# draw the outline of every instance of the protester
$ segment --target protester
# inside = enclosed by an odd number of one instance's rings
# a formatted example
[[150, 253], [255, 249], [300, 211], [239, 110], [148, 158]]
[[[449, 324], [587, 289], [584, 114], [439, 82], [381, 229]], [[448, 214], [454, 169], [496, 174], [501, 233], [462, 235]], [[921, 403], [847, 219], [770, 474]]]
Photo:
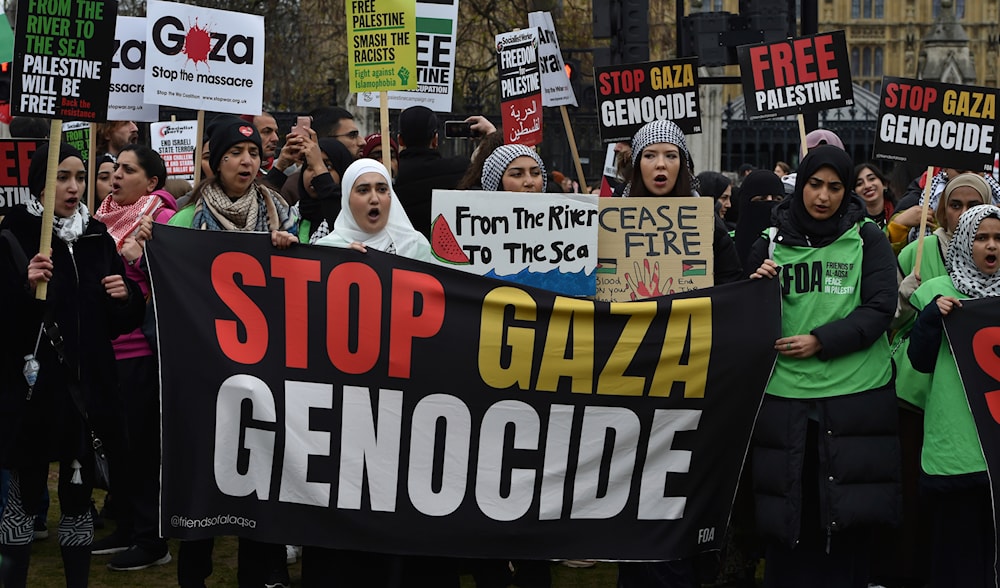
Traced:
[[500, 145], [485, 160], [481, 176], [481, 184], [484, 190], [493, 191], [528, 192], [544, 192], [547, 185], [547, 179], [542, 160], [535, 150], [519, 144]]
[[761, 233], [770, 225], [772, 211], [784, 198], [784, 189], [780, 178], [774, 173], [767, 170], [755, 170], [745, 178], [738, 191], [740, 214], [735, 231], [735, 245], [741, 266], [746, 267], [752, 246], [760, 237]]
[[[365, 139], [365, 144], [360, 157], [373, 159], [384, 164], [381, 133], [369, 134]], [[399, 147], [395, 140], [390, 139], [390, 150], [392, 174], [394, 182], [398, 174], [399, 163], [398, 159]]]
[[503, 132], [495, 131], [484, 136], [474, 151], [471, 157], [469, 166], [456, 187], [457, 190], [483, 189], [481, 183], [481, 178], [484, 164], [487, 158], [500, 146], [504, 144]]
[[115, 159], [124, 146], [136, 143], [139, 137], [137, 125], [132, 121], [109, 121], [105, 123], [98, 123], [95, 130], [96, 136], [96, 152], [101, 155], [106, 154]]
[[775, 166], [774, 173], [780, 178], [792, 173], [793, 170], [789, 164], [783, 161], [778, 161]]
[[[59, 541], [67, 588], [87, 587], [94, 530], [90, 499], [94, 481], [94, 453], [90, 431], [102, 438], [113, 432], [118, 391], [111, 339], [141, 325], [145, 304], [137, 285], [125, 277], [125, 268], [103, 223], [92, 218], [85, 204], [86, 172], [80, 152], [67, 145], [60, 145], [56, 178], [51, 254], [38, 253], [43, 211], [40, 199], [45, 183], [49, 147], [43, 144], [32, 157], [27, 177], [33, 199], [12, 209], [0, 225], [0, 230], [9, 230], [13, 239], [0, 238], [0, 299], [5, 300], [6, 320], [0, 350], [3, 358], [0, 391], [0, 464], [12, 471], [7, 506], [0, 521], [0, 583], [9, 588], [26, 586], [34, 521], [48, 479], [50, 462], [59, 461], [58, 497], [60, 506]], [[33, 387], [20, 371], [32, 354], [35, 360]], [[34, 300], [38, 283], [48, 283], [46, 301]], [[55, 327], [40, 331], [45, 323]]]
[[276, 121], [272, 115], [266, 112], [260, 114], [255, 116], [251, 115], [244, 115], [239, 118], [254, 125], [261, 137], [262, 147], [261, 158], [267, 164], [262, 166], [262, 170], [270, 169], [273, 159], [277, 153], [277, 148], [279, 141], [278, 127]]
[[[444, 158], [438, 149], [438, 119], [434, 112], [424, 106], [414, 106], [401, 111], [398, 122], [399, 132], [397, 138], [400, 150], [399, 159], [399, 172], [395, 185], [395, 190], [413, 225], [425, 237], [429, 235], [431, 222], [431, 197], [434, 189], [455, 189], [470, 163], [466, 157]], [[484, 117], [474, 116], [466, 119], [477, 133], [484, 135], [494, 132], [496, 128]]]
[[95, 184], [95, 203], [99, 204], [111, 193], [112, 189], [111, 178], [114, 172], [115, 162], [111, 156], [105, 154], [97, 160]]
[[996, 553], [993, 506], [983, 449], [955, 361], [947, 341], [942, 335], [942, 318], [962, 311], [962, 300], [1000, 296], [1000, 276], [997, 272], [1000, 255], [1000, 209], [992, 204], [971, 208], [961, 215], [946, 257], [947, 274], [923, 282], [910, 299], [915, 306], [923, 309], [913, 327], [908, 355], [916, 370], [932, 374], [931, 391], [927, 398], [921, 463], [923, 472], [921, 484], [932, 505], [931, 573], [930, 586], [936, 588], [959, 586], [995, 586], [994, 564]]
[[338, 107], [320, 107], [308, 113], [312, 119], [312, 128], [316, 133], [318, 138], [329, 137], [339, 139], [355, 158], [359, 158], [365, 145], [365, 140], [357, 125], [353, 115], [345, 109]]
[[[159, 467], [160, 443], [159, 420], [159, 372], [157, 360], [142, 329], [138, 328], [115, 339], [114, 344], [118, 374], [123, 394], [119, 401], [125, 412], [125, 431], [119, 447], [111, 446], [111, 457], [114, 470], [119, 473], [114, 484], [116, 531], [93, 544], [92, 553], [96, 555], [117, 554], [107, 565], [111, 570], [133, 571], [172, 561], [166, 541], [159, 537]], [[143, 242], [149, 237], [152, 222], [166, 223], [173, 215], [177, 207], [173, 196], [163, 189], [167, 174], [165, 165], [159, 154], [146, 146], [133, 144], [124, 147], [119, 154], [112, 178], [112, 190], [93, 216], [105, 223], [126, 265], [126, 276], [138, 284], [144, 297], [150, 296], [148, 269], [140, 261]]]
[[862, 198], [866, 207], [866, 216], [874, 221], [879, 227], [884, 229], [892, 216], [894, 208], [894, 201], [888, 185], [888, 179], [880, 169], [871, 163], [857, 165], [854, 171], [854, 181], [853, 185], [855, 193]]
[[752, 468], [758, 533], [766, 540], [765, 586], [835, 586], [868, 588], [872, 526], [898, 523], [900, 503], [896, 401], [886, 332], [895, 308], [895, 282], [892, 251], [879, 228], [865, 218], [863, 203], [850, 192], [853, 163], [844, 150], [828, 144], [811, 149], [799, 166], [794, 194], [779, 204], [773, 216], [774, 228], [754, 244], [748, 266], [757, 268], [751, 278], [781, 278], [783, 295], [781, 335], [773, 345], [779, 355], [759, 413], [752, 444]]
[[339, 215], [341, 208], [341, 187], [339, 183], [347, 168], [356, 160], [341, 142], [332, 138], [324, 138], [314, 141], [315, 132], [312, 137], [308, 138], [302, 145], [306, 160], [299, 178], [300, 184], [298, 192], [305, 196], [294, 206], [302, 218], [298, 235], [300, 243], [314, 243], [329, 233], [334, 219]]
[[697, 178], [699, 186], [699, 193], [703, 195], [712, 197], [716, 203], [716, 213], [724, 222], [727, 213], [730, 209], [732, 205], [731, 198], [733, 190], [732, 181], [722, 173], [707, 171], [698, 174]]
[[[219, 117], [209, 130], [211, 154], [210, 163], [214, 176], [202, 181], [193, 191], [190, 203], [169, 220], [170, 225], [206, 230], [269, 232], [273, 244], [281, 250], [297, 242], [298, 218], [278, 193], [257, 181], [257, 173], [261, 163], [261, 139], [256, 129], [236, 117]], [[241, 586], [259, 586], [262, 579], [267, 579], [273, 586], [288, 585], [285, 546], [264, 543], [241, 537], [239, 543], [238, 580]], [[178, 582], [181, 587], [202, 587], [212, 571], [212, 539], [181, 542], [178, 560]]]

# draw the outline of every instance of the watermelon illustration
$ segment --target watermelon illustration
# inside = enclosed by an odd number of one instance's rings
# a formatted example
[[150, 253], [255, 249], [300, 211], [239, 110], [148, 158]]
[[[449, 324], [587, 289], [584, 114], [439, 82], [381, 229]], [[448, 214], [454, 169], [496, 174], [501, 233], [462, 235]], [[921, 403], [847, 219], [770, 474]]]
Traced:
[[458, 265], [470, 264], [470, 259], [461, 248], [447, 222], [443, 215], [439, 214], [432, 223], [430, 242], [433, 255], [439, 260], [446, 263]]

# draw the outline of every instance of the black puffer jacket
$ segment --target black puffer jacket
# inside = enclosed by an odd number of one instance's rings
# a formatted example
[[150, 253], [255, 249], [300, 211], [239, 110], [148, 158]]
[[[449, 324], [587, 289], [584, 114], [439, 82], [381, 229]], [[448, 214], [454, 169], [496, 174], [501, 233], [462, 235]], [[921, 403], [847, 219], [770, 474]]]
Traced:
[[[68, 368], [59, 362], [56, 352], [43, 335], [37, 354], [40, 369], [31, 399], [27, 399], [27, 385], [22, 374], [24, 356], [34, 349], [46, 306], [52, 308], [54, 320], [60, 329], [68, 359], [79, 372], [82, 393], [91, 422], [100, 437], [110, 438], [115, 434], [118, 420], [115, 404], [118, 382], [112, 339], [142, 325], [145, 303], [137, 283], [125, 278], [130, 296], [124, 301], [112, 299], [105, 291], [102, 278], [114, 274], [125, 276], [125, 268], [104, 225], [92, 218], [85, 232], [71, 249], [54, 235], [52, 242], [53, 277], [48, 285], [47, 302], [37, 301], [27, 285], [25, 268], [17, 266], [8, 241], [0, 238], [0, 298], [4, 311], [4, 336], [0, 338], [0, 463], [8, 467], [79, 458], [88, 451], [89, 441], [82, 419], [69, 394], [67, 384]], [[41, 219], [20, 206], [5, 217], [0, 229], [10, 229], [29, 260], [38, 251]]]
[[470, 165], [469, 159], [464, 157], [445, 158], [438, 150], [424, 147], [407, 147], [399, 153], [399, 173], [394, 185], [395, 191], [414, 228], [426, 237], [430, 236], [432, 194], [434, 189], [455, 189]]

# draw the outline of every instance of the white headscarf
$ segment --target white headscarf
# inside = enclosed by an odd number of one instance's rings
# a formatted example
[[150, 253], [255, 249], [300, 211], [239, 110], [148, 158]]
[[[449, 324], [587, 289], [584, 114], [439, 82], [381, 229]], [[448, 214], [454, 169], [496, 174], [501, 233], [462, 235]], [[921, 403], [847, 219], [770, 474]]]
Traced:
[[981, 223], [986, 218], [992, 217], [1000, 219], [1000, 208], [993, 205], [980, 205], [969, 209], [961, 215], [946, 255], [946, 268], [956, 288], [962, 293], [975, 298], [987, 297], [1000, 295], [1000, 272], [990, 275], [984, 274], [975, 263], [972, 256], [972, 248], [975, 237]]
[[[359, 242], [370, 248], [411, 258], [429, 261], [431, 257], [429, 244], [426, 238], [413, 227], [406, 213], [393, 190], [391, 181], [383, 164], [375, 160], [364, 158], [356, 161], [347, 168], [342, 179], [341, 210], [336, 219], [331, 233], [316, 242], [317, 245], [348, 247], [354, 242]], [[389, 187], [390, 198], [387, 225], [378, 233], [370, 233], [361, 228], [350, 209], [350, 195], [356, 182], [360, 176], [372, 172], [379, 173]]]

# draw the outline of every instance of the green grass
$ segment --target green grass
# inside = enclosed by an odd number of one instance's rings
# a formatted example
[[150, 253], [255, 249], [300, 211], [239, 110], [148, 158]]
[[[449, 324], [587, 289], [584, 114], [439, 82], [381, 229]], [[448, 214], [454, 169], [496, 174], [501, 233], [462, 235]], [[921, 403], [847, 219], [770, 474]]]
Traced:
[[[61, 559], [59, 554], [57, 532], [59, 507], [56, 489], [57, 474], [54, 467], [49, 474], [49, 486], [52, 503], [48, 513], [49, 539], [34, 542], [27, 586], [49, 588], [56, 588], [64, 585]], [[135, 572], [112, 572], [105, 565], [113, 556], [93, 556], [91, 563], [90, 588], [115, 588], [140, 586], [146, 588], [173, 588], [177, 586], [176, 572], [178, 544], [177, 540], [170, 540], [169, 547], [173, 559], [169, 564]], [[614, 588], [616, 581], [616, 565], [611, 563], [599, 563], [594, 568], [572, 569], [559, 565], [552, 565], [553, 588]], [[214, 571], [207, 584], [209, 588], [236, 587], [236, 572], [237, 540], [232, 537], [217, 538], [213, 554]], [[294, 586], [299, 586], [301, 565], [297, 563], [289, 566], [289, 572]], [[462, 576], [462, 588], [475, 588], [471, 576]], [[97, 532], [98, 539], [110, 533], [114, 523], [108, 523], [108, 527]], [[95, 499], [98, 505], [103, 504], [104, 492], [95, 490]]]

